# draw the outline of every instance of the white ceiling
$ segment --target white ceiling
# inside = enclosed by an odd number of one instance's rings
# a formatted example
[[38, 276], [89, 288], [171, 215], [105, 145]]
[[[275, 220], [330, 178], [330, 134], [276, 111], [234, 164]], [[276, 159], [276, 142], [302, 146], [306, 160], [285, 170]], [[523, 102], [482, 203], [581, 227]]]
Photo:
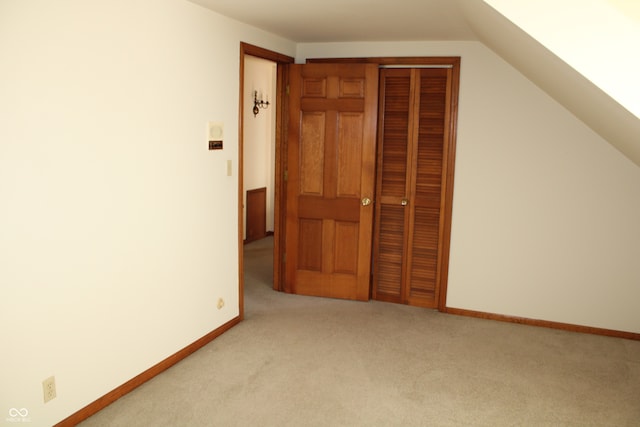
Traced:
[[298, 43], [311, 42], [380, 41], [445, 40], [477, 40], [474, 34], [459, 9], [459, 1], [470, 1], [466, 0], [326, 0], [319, 1], [300, 0], [190, 0], [226, 16], [262, 29]]

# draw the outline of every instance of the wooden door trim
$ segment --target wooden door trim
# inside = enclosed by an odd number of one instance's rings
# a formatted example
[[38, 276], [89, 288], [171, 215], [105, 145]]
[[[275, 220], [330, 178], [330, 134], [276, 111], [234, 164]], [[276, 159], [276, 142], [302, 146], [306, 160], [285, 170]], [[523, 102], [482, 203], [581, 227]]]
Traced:
[[244, 317], [243, 228], [243, 194], [244, 190], [243, 173], [244, 167], [243, 163], [244, 149], [243, 130], [245, 106], [244, 101], [244, 57], [248, 55], [272, 61], [277, 64], [276, 100], [276, 136], [274, 206], [274, 289], [279, 290], [283, 282], [281, 265], [284, 234], [284, 212], [283, 205], [286, 201], [283, 175], [286, 150], [286, 113], [287, 109], [286, 84], [288, 80], [287, 69], [284, 65], [294, 63], [294, 58], [286, 55], [240, 41], [239, 94], [238, 135], [238, 236], [239, 282], [239, 317], [241, 321]]
[[439, 311], [445, 312], [447, 295], [451, 232], [456, 147], [459, 88], [461, 57], [457, 56], [440, 56], [436, 57], [379, 57], [325, 58], [308, 58], [307, 63], [372, 63], [381, 65], [412, 66], [446, 66], [451, 68], [450, 94], [448, 138], [445, 145], [447, 157], [443, 165], [442, 191], [444, 195], [442, 226], [442, 244], [439, 265], [440, 278], [437, 293], [437, 307]]
[[451, 103], [449, 107], [449, 136], [445, 148], [447, 152], [446, 172], [443, 171], [444, 200], [443, 239], [443, 243], [441, 257], [441, 269], [440, 286], [438, 298], [438, 311], [446, 311], [446, 306], [450, 249], [454, 182], [457, 133], [457, 124], [459, 91], [460, 69], [460, 58], [458, 57], [451, 70], [452, 75], [450, 82], [451, 97], [448, 97]]
[[370, 63], [382, 65], [405, 65], [409, 66], [432, 65], [439, 65], [455, 67], [460, 67], [460, 56], [447, 56], [445, 57], [371, 57], [349, 58], [310, 58], [305, 61], [308, 63]]

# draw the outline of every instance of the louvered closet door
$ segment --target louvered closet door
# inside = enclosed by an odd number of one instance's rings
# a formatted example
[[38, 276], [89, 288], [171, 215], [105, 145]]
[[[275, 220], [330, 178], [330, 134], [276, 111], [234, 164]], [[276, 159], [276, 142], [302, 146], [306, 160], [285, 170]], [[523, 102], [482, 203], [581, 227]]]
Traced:
[[378, 161], [375, 229], [374, 234], [374, 265], [373, 298], [394, 302], [404, 302], [403, 283], [405, 279], [404, 253], [408, 237], [406, 230], [410, 211], [401, 204], [410, 192], [411, 176], [406, 164], [410, 158], [409, 135], [412, 128], [413, 119], [410, 114], [413, 98], [411, 69], [382, 69], [380, 73], [380, 122], [378, 128]]
[[380, 80], [380, 112], [376, 219], [375, 230], [373, 298], [382, 300], [426, 307], [437, 307], [439, 287], [439, 258], [441, 254], [442, 231], [441, 218], [444, 207], [442, 183], [447, 123], [447, 94], [449, 69], [424, 69], [382, 69]]

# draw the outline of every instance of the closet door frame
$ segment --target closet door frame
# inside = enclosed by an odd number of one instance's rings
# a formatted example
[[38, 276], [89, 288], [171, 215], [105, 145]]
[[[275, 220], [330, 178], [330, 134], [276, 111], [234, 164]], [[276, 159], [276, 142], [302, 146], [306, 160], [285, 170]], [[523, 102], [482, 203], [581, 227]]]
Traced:
[[417, 68], [421, 66], [441, 66], [451, 68], [451, 75], [449, 103], [448, 107], [449, 123], [447, 124], [448, 136], [444, 146], [444, 152], [442, 182], [443, 206], [440, 219], [441, 231], [441, 238], [439, 262], [438, 269], [440, 273], [437, 288], [438, 296], [437, 307], [439, 311], [446, 312], [446, 307], [451, 229], [453, 195], [457, 130], [457, 116], [461, 57], [368, 57], [366, 58], [320, 58], [308, 59], [307, 63], [374, 63], [383, 66], [405, 66], [409, 68], [413, 66]]

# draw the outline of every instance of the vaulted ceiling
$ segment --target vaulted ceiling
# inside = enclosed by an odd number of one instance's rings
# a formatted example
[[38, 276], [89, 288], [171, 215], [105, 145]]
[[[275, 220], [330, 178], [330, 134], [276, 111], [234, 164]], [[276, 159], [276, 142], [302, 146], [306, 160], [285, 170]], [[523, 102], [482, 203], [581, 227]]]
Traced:
[[[189, 0], [221, 14], [299, 43], [366, 41], [450, 41], [455, 40], [478, 41], [486, 45], [559, 102], [636, 164], [640, 166], [640, 119], [622, 106], [608, 94], [534, 38], [482, 0], [330, 0], [302, 2], [298, 0]], [[624, 0], [599, 0], [607, 2], [635, 19], [638, 9], [625, 6]]]

